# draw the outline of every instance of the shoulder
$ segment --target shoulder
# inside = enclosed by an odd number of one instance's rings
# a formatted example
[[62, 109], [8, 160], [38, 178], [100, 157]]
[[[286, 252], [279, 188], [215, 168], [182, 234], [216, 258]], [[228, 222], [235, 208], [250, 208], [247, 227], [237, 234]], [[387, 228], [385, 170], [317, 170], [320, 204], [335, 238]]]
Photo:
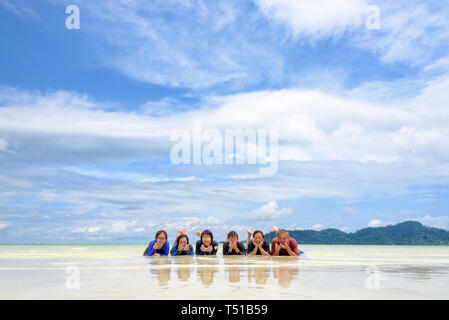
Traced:
[[297, 243], [296, 239], [292, 238], [289, 238], [289, 242], [294, 245], [297, 245]]
[[270, 242], [273, 244], [278, 242], [278, 238], [276, 237]]
[[201, 239], [196, 241], [196, 246], [200, 246], [201, 244]]

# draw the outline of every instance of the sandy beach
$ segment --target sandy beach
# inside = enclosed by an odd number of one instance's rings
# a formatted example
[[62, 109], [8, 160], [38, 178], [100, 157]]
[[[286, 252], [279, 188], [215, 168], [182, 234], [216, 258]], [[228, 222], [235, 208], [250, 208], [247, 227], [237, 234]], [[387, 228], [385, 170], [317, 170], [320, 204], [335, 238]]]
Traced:
[[140, 245], [0, 245], [0, 299], [249, 299], [253, 300], [262, 299], [449, 299], [449, 246], [340, 246], [306, 245], [300, 247], [307, 253], [298, 258], [284, 257], [222, 257], [221, 252], [215, 257], [142, 257], [144, 246]]

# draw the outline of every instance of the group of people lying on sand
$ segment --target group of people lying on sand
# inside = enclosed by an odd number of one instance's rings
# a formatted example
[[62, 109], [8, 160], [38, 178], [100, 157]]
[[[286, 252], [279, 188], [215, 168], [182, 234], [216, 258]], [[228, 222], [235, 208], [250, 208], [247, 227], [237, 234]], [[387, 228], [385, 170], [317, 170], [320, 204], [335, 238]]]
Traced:
[[[277, 236], [272, 240], [271, 245], [265, 241], [263, 232], [259, 230], [252, 232], [247, 228], [248, 236], [245, 245], [238, 241], [238, 235], [234, 230], [227, 233], [226, 240], [223, 245], [223, 255], [248, 255], [281, 256], [298, 256], [303, 252], [298, 250], [297, 241], [289, 236], [288, 231], [283, 229], [279, 230], [276, 226], [272, 226]], [[171, 249], [167, 238], [166, 230], [158, 229], [155, 236], [155, 239], [150, 242], [148, 247], [143, 254], [146, 256], [168, 256], [169, 254], [173, 256], [188, 255], [216, 255], [218, 248], [218, 244], [213, 238], [213, 234], [209, 229], [194, 233], [200, 238], [196, 243], [195, 250], [189, 240], [185, 229], [179, 229], [174, 243]]]

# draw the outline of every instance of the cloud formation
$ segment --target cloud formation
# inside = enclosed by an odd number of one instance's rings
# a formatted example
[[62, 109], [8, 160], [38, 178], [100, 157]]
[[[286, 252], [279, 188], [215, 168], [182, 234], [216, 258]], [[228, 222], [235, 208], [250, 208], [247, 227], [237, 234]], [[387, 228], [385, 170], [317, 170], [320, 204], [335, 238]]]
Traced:
[[[108, 0], [100, 3], [89, 1], [82, 1], [80, 5], [88, 22], [83, 25], [83, 31], [94, 39], [95, 47], [102, 53], [99, 61], [131, 77], [141, 81], [173, 87], [186, 87], [199, 89], [217, 85], [233, 83], [237, 86], [247, 86], [276, 76], [282, 64], [275, 51], [263, 44], [269, 36], [269, 29], [264, 36], [260, 36], [260, 16], [248, 9], [249, 3], [245, 1], [216, 1], [212, 2], [196, 1], [144, 1], [140, 0], [120, 2]], [[270, 61], [270, 65], [266, 65], [265, 61]]]
[[[82, 235], [87, 239], [108, 239], [127, 236], [143, 237], [155, 227], [162, 225], [174, 232], [179, 225], [200, 229], [206, 224], [224, 234], [231, 226], [244, 230], [244, 226], [232, 226], [232, 218], [261, 206], [254, 212], [261, 222], [266, 221], [261, 227], [270, 229], [269, 222], [272, 218], [291, 219], [294, 208], [279, 208], [277, 203], [304, 198], [352, 199], [374, 194], [403, 195], [409, 193], [408, 188], [419, 184], [444, 183], [448, 180], [446, 112], [442, 97], [446, 94], [448, 81], [433, 82], [415, 97], [393, 105], [376, 103], [313, 91], [295, 89], [257, 92], [226, 96], [210, 96], [198, 110], [155, 117], [141, 113], [110, 110], [86, 95], [70, 92], [39, 93], [9, 88], [0, 89], [0, 135], [4, 142], [0, 156], [1, 162], [2, 220], [15, 226], [6, 236], [12, 238], [36, 233], [39, 225], [48, 229], [50, 239], [72, 234], [75, 238]], [[191, 129], [192, 122], [201, 120], [205, 128], [275, 128], [279, 130], [281, 158], [278, 174], [270, 179], [257, 176], [257, 170], [248, 166], [178, 166], [154, 164], [168, 161], [171, 144], [169, 137], [171, 131], [180, 128]], [[147, 168], [132, 169], [129, 162], [148, 162]], [[230, 220], [220, 226], [215, 219], [226, 215]], [[111, 221], [124, 221], [134, 225], [123, 228]], [[29, 199], [20, 205], [17, 199]]]
[[[152, 237], [157, 227], [164, 227], [172, 236], [180, 226], [193, 230], [209, 227], [222, 238], [231, 228], [243, 233], [246, 226], [269, 231], [274, 218], [295, 229], [298, 225], [320, 227], [323, 220], [327, 226], [355, 229], [370, 224], [401, 220], [409, 216], [395, 211], [416, 212], [413, 217], [429, 224], [447, 227], [444, 188], [449, 182], [449, 118], [448, 8], [437, 2], [376, 2], [380, 10], [380, 30], [368, 30], [365, 24], [367, 1], [268, 1], [109, 1], [95, 2], [81, 0], [82, 28], [76, 34], [83, 48], [83, 66], [96, 83], [109, 76], [134, 83], [125, 88], [117, 86], [114, 93], [124, 100], [119, 102], [104, 95], [114, 89], [74, 91], [72, 83], [44, 82], [40, 91], [28, 81], [29, 74], [16, 74], [17, 81], [0, 88], [0, 241], [126, 241], [142, 241]], [[171, 134], [175, 129], [191, 130], [195, 121], [200, 121], [204, 129], [277, 129], [279, 133], [280, 158], [278, 174], [269, 178], [258, 175], [258, 168], [248, 165], [176, 166], [170, 163]], [[46, 6], [32, 7], [42, 17], [60, 21], [65, 12], [60, 1], [50, 0], [61, 17], [45, 16]], [[135, 79], [143, 89], [142, 102], [128, 103], [134, 92]], [[0, 1], [18, 12], [26, 13], [27, 2]], [[52, 32], [36, 38], [36, 44], [66, 34]], [[51, 63], [47, 66], [53, 80], [61, 76]], [[397, 206], [387, 205], [392, 198]], [[376, 210], [386, 202], [384, 210]]]
[[279, 208], [278, 204], [274, 201], [270, 201], [261, 207], [257, 209], [252, 211], [250, 214], [250, 218], [256, 220], [276, 220], [285, 218], [290, 216], [293, 214], [293, 210], [290, 208]]

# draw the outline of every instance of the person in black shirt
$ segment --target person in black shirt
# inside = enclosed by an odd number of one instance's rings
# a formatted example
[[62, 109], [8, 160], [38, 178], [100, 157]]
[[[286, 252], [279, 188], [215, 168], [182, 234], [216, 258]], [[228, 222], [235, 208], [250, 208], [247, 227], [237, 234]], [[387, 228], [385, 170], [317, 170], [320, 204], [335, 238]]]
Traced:
[[270, 256], [270, 245], [264, 240], [264, 236], [262, 231], [258, 230], [254, 231], [254, 233], [252, 233], [253, 237], [251, 241], [250, 240], [251, 230], [250, 232], [247, 228], [248, 235], [248, 239], [245, 245], [245, 247], [247, 250], [247, 254], [250, 255], [259, 255]]
[[218, 243], [217, 242], [213, 240], [213, 235], [211, 231], [209, 230], [203, 230], [200, 235], [200, 239], [196, 243], [196, 249], [195, 251], [196, 255], [216, 255], [218, 247]]
[[227, 236], [227, 241], [224, 243], [223, 248], [223, 255], [244, 255], [245, 253], [245, 249], [242, 243], [238, 242], [238, 234], [234, 231], [230, 231]]

